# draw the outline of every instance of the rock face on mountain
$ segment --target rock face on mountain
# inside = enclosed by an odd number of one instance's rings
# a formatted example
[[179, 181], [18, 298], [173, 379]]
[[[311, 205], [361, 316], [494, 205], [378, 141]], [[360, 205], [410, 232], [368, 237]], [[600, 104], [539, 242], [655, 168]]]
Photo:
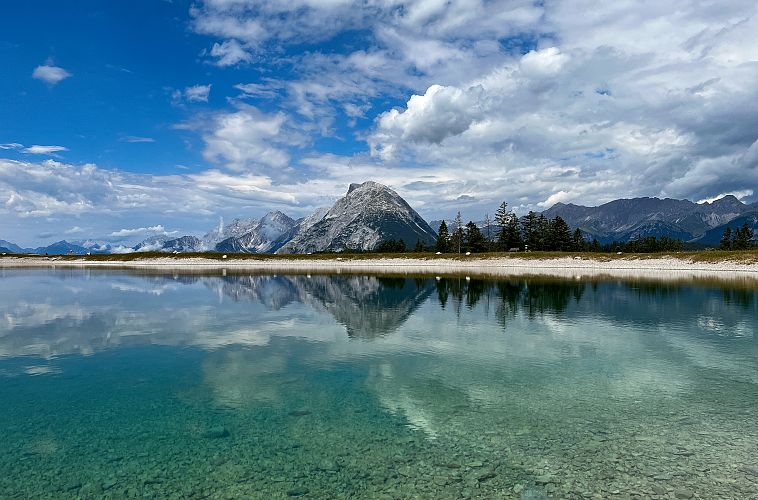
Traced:
[[742, 215], [733, 219], [727, 223], [716, 227], [708, 231], [702, 236], [696, 240], [697, 242], [707, 246], [718, 246], [725, 230], [727, 227], [731, 228], [733, 233], [739, 228], [746, 224], [752, 229], [754, 234], [758, 236], [758, 210], [754, 210], [753, 212]]
[[324, 251], [372, 250], [382, 241], [402, 239], [410, 248], [419, 240], [426, 245], [433, 245], [436, 235], [432, 229], [411, 206], [393, 190], [381, 184], [370, 181], [362, 184], [351, 184], [346, 196], [337, 201], [320, 220], [301, 232], [279, 249], [276, 253], [304, 253]]
[[173, 238], [163, 235], [159, 235], [157, 236], [152, 236], [147, 238], [133, 247], [133, 250], [139, 252], [163, 251], [163, 247], [166, 242]]
[[741, 202], [734, 196], [729, 195], [709, 203], [695, 203], [688, 200], [641, 198], [616, 200], [597, 207], [588, 207], [571, 204], [558, 203], [543, 213], [548, 219], [559, 215], [573, 228], [580, 228], [588, 237], [597, 238], [600, 242], [625, 241], [638, 237], [655, 236], [666, 236], [687, 241], [696, 241], [704, 236], [708, 231], [725, 224], [745, 214], [755, 211], [755, 207]]
[[197, 252], [204, 251], [204, 246], [202, 241], [198, 238], [194, 236], [182, 236], [182, 237], [166, 241], [163, 245], [161, 251], [170, 252]]
[[232, 222], [232, 228], [224, 227], [224, 233], [232, 235], [215, 244], [215, 250], [220, 252], [241, 253], [270, 253], [275, 251], [290, 239], [286, 236], [297, 226], [297, 222], [285, 214], [279, 211], [275, 211], [267, 214], [259, 220], [247, 220], [244, 224], [238, 219]]

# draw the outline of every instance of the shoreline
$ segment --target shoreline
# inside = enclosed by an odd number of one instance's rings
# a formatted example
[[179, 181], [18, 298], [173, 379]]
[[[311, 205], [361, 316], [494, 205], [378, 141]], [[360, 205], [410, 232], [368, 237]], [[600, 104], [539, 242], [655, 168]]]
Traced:
[[201, 257], [148, 257], [143, 259], [101, 260], [57, 256], [43, 257], [0, 257], [0, 270], [17, 269], [109, 269], [222, 274], [248, 272], [264, 274], [268, 273], [369, 274], [465, 275], [500, 277], [515, 276], [547, 276], [568, 278], [595, 277], [622, 278], [645, 278], [669, 280], [678, 280], [690, 278], [758, 281], [758, 264], [732, 261], [702, 262], [668, 256], [645, 258], [629, 258], [599, 259], [588, 257], [547, 257], [543, 258], [499, 257], [434, 258], [384, 257], [371, 258], [329, 257], [287, 259], [277, 258], [254, 259], [250, 258], [224, 260]]

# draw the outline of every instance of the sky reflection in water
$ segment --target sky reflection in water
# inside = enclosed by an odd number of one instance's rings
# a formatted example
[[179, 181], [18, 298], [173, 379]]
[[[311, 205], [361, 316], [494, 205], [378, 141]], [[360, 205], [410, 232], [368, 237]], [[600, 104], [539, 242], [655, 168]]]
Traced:
[[758, 494], [758, 471], [750, 467], [758, 447], [758, 343], [755, 338], [758, 309], [755, 290], [710, 284], [664, 285], [646, 282], [593, 282], [522, 279], [492, 281], [460, 278], [384, 278], [361, 276], [161, 276], [75, 271], [2, 271], [0, 291], [0, 394], [7, 410], [0, 417], [8, 445], [0, 454], [0, 489], [12, 497], [139, 496], [324, 496], [352, 492], [359, 496], [542, 496], [686, 495], [742, 497]]

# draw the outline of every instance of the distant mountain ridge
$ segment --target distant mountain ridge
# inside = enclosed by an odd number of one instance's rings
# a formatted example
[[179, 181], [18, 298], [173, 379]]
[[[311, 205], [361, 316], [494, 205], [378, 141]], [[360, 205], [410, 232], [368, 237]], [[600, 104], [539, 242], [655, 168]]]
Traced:
[[421, 216], [401, 197], [387, 186], [371, 181], [360, 184], [351, 184], [345, 196], [341, 198], [331, 207], [318, 208], [309, 216], [296, 220], [280, 211], [269, 212], [260, 219], [235, 219], [228, 225], [222, 225], [199, 238], [192, 236], [170, 239], [161, 236], [149, 238], [134, 247], [134, 251], [189, 252], [212, 251], [231, 253], [305, 253], [326, 251], [371, 250], [383, 241], [403, 239], [410, 248], [418, 241], [428, 246], [434, 243], [436, 234]]
[[542, 213], [548, 218], [561, 217], [573, 228], [579, 228], [588, 238], [596, 238], [602, 243], [617, 241], [629, 241], [634, 238], [652, 236], [660, 237], [665, 236], [689, 242], [713, 245], [713, 234], [720, 231], [719, 238], [725, 227], [734, 225], [734, 221], [745, 215], [758, 212], [758, 204], [744, 204], [731, 194], [717, 200], [698, 204], [688, 200], [649, 198], [620, 199], [595, 207], [558, 203]]
[[107, 244], [102, 245], [95, 242], [88, 241], [78, 242], [70, 242], [63, 240], [44, 246], [33, 248], [23, 248], [15, 244], [5, 240], [0, 240], [0, 247], [4, 248], [7, 253], [32, 254], [66, 255], [67, 254], [82, 255], [98, 253], [110, 253], [113, 248]]
[[[132, 251], [189, 252], [215, 251], [227, 253], [303, 253], [327, 251], [372, 250], [382, 241], [403, 239], [409, 249], [419, 240], [428, 247], [433, 246], [440, 220], [428, 224], [408, 203], [393, 190], [379, 183], [368, 181], [361, 184], [351, 184], [345, 196], [336, 201], [332, 207], [320, 207], [307, 217], [294, 219], [280, 211], [272, 211], [260, 218], [237, 218], [227, 225], [221, 224], [201, 237], [156, 235], [148, 238], [131, 248], [118, 247], [87, 241], [68, 242], [64, 240], [44, 247], [24, 248], [5, 240], [0, 240], [0, 248], [10, 253], [59, 254], [115, 253]], [[697, 203], [688, 200], [664, 199], [646, 197], [615, 200], [595, 207], [558, 203], [541, 213], [547, 218], [562, 217], [572, 229], [579, 228], [588, 239], [595, 238], [602, 243], [621, 242], [648, 236], [677, 238], [694, 245], [717, 246], [726, 227], [736, 229], [746, 222], [758, 234], [758, 203], [745, 204], [731, 194], [711, 202]], [[493, 238], [497, 228], [493, 221], [491, 230]], [[484, 229], [484, 221], [478, 221], [477, 225]]]

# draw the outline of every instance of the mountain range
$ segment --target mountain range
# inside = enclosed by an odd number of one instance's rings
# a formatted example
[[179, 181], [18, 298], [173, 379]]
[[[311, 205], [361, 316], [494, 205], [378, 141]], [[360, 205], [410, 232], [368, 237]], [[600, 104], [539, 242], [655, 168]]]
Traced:
[[[227, 253], [307, 253], [329, 251], [370, 251], [384, 241], [402, 239], [410, 249], [418, 240], [428, 247], [434, 244], [440, 220], [428, 224], [408, 203], [393, 190], [379, 183], [368, 181], [361, 184], [351, 184], [345, 196], [336, 201], [332, 207], [321, 207], [306, 217], [295, 219], [279, 211], [269, 212], [261, 218], [238, 218], [226, 225], [222, 223], [201, 237], [189, 235], [174, 237], [163, 235], [152, 236], [130, 248], [115, 248], [90, 241], [74, 242], [61, 241], [45, 247], [23, 248], [8, 241], [0, 240], [0, 251], [10, 253], [59, 254], [77, 254], [157, 251], [178, 253], [212, 251]], [[651, 236], [676, 238], [700, 247], [717, 246], [726, 226], [735, 229], [746, 222], [758, 234], [758, 203], [745, 204], [730, 194], [712, 202], [697, 203], [687, 200], [648, 198], [620, 199], [595, 207], [558, 203], [542, 213], [548, 218], [562, 217], [572, 229], [579, 228], [588, 239], [596, 238], [601, 244]]]
[[9, 253], [49, 255], [63, 255], [71, 253], [78, 255], [111, 253], [112, 249], [111, 245], [107, 244], [102, 244], [90, 241], [70, 242], [64, 240], [50, 244], [50, 245], [33, 248], [23, 248], [11, 242], [4, 240], [0, 240], [0, 252]]
[[620, 199], [595, 207], [589, 207], [572, 204], [557, 203], [543, 213], [548, 219], [558, 215], [564, 219], [571, 228], [578, 228], [589, 238], [595, 238], [602, 243], [608, 243], [614, 241], [628, 241], [635, 238], [651, 236], [660, 237], [665, 236], [704, 246], [717, 246], [726, 227], [737, 228], [746, 222], [755, 229], [758, 216], [758, 203], [744, 204], [731, 194], [711, 202], [697, 203], [687, 200], [648, 198]]

